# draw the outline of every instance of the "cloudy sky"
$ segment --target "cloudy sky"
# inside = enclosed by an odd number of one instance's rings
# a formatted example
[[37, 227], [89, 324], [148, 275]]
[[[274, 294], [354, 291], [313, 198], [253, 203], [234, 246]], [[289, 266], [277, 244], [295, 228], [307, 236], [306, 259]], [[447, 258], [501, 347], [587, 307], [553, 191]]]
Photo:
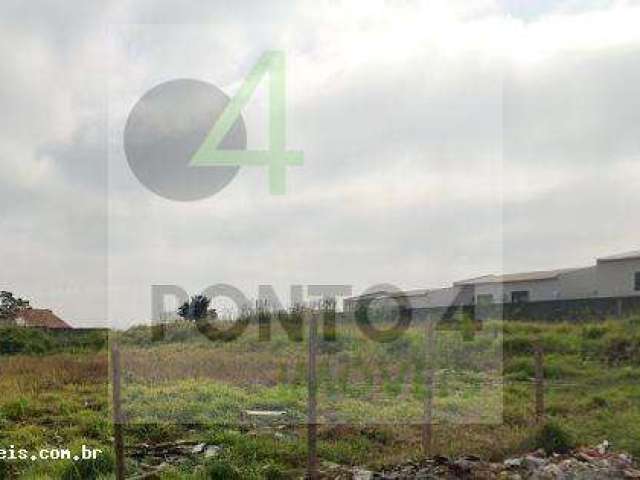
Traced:
[[[368, 2], [292, 2], [64, 2], [4, 2], [0, 8], [2, 73], [0, 83], [0, 200], [2, 237], [0, 287], [31, 299], [35, 306], [50, 307], [75, 325], [125, 325], [150, 318], [150, 285], [177, 283], [192, 294], [216, 283], [229, 283], [255, 298], [259, 284], [272, 284], [286, 304], [289, 284], [350, 284], [356, 293], [381, 281], [405, 288], [437, 287], [472, 275], [592, 264], [594, 257], [638, 248], [638, 227], [632, 212], [640, 186], [640, 29], [640, 3], [629, 1], [476, 0]], [[129, 112], [142, 95], [157, 84], [182, 77], [211, 82], [232, 97], [263, 51], [274, 48], [286, 52], [287, 148], [304, 151], [305, 164], [287, 169], [287, 195], [270, 196], [266, 168], [243, 167], [233, 182], [213, 197], [195, 202], [175, 202], [157, 196], [141, 185], [129, 169], [123, 150], [122, 134]], [[268, 91], [263, 83], [243, 112], [250, 149], [266, 148]]]

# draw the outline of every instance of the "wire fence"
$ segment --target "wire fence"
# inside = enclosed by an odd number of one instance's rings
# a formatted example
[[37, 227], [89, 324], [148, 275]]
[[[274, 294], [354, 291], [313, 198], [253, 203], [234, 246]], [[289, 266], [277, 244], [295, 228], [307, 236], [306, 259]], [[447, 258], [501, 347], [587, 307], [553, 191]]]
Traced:
[[[436, 412], [438, 391], [443, 388], [455, 391], [490, 388], [499, 391], [504, 388], [521, 387], [529, 389], [534, 422], [540, 423], [545, 420], [546, 403], [549, 392], [565, 389], [593, 389], [599, 387], [610, 387], [623, 383], [620, 379], [590, 380], [577, 382], [551, 378], [545, 378], [545, 353], [540, 342], [534, 342], [531, 352], [534, 375], [527, 378], [511, 378], [503, 376], [471, 376], [460, 372], [438, 370], [435, 359], [436, 353], [436, 332], [434, 322], [426, 322], [424, 329], [424, 367], [420, 372], [419, 384], [423, 385], [421, 427], [421, 443], [422, 451], [425, 456], [433, 456], [434, 428], [443, 417]], [[319, 418], [322, 414], [319, 398], [319, 392], [322, 386], [322, 380], [319, 376], [319, 354], [318, 321], [317, 316], [312, 315], [309, 322], [306, 381], [307, 399], [306, 425], [307, 429], [307, 477], [311, 479], [319, 479], [318, 436]], [[114, 339], [111, 344], [113, 396], [114, 448], [117, 462], [116, 479], [121, 480], [125, 479], [125, 449], [122, 425], [123, 423], [121, 386], [123, 375], [118, 346]], [[383, 391], [373, 392], [370, 384], [349, 381], [348, 388], [357, 395], [386, 395]], [[408, 391], [417, 384], [415, 377], [413, 382], [400, 384], [400, 392]], [[401, 401], [401, 394], [395, 398]], [[328, 381], [336, 381], [335, 376]]]

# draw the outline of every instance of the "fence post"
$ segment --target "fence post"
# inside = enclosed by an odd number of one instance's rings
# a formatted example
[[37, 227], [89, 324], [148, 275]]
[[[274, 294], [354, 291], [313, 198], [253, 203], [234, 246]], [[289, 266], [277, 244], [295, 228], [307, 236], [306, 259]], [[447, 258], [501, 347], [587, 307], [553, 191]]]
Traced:
[[111, 348], [112, 372], [113, 417], [114, 429], [114, 447], [116, 459], [116, 480], [125, 480], [124, 448], [123, 431], [121, 407], [121, 371], [120, 352], [116, 341], [112, 341]]
[[433, 423], [433, 402], [435, 382], [434, 368], [435, 356], [435, 348], [434, 323], [431, 317], [431, 314], [427, 314], [425, 329], [425, 385], [426, 389], [425, 394], [422, 431], [422, 447], [423, 455], [432, 457], [433, 433], [432, 427]]
[[534, 344], [535, 378], [535, 408], [536, 420], [539, 424], [543, 420], [544, 416], [544, 364], [543, 349], [541, 344], [539, 341]]
[[308, 471], [307, 478], [314, 480], [319, 477], [317, 451], [317, 375], [316, 371], [317, 339], [318, 330], [317, 323], [317, 317], [315, 312], [310, 312], [308, 316], [309, 320], [308, 371]]

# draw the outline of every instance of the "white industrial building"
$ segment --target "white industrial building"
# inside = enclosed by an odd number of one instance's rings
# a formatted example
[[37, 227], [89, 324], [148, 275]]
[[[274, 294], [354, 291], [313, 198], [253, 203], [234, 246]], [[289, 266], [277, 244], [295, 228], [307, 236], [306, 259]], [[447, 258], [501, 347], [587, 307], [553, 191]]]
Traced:
[[[594, 265], [586, 267], [496, 275], [488, 275], [476, 278], [454, 282], [449, 288], [413, 290], [402, 292], [377, 292], [368, 296], [375, 299], [374, 305], [382, 307], [399, 305], [398, 297], [403, 295], [411, 308], [436, 308], [467, 305], [479, 305], [497, 303], [515, 303], [596, 298], [614, 298], [640, 295], [640, 250], [622, 254], [599, 258]], [[364, 296], [345, 299], [344, 305], [345, 311], [353, 311]]]
[[405, 306], [414, 309], [448, 307], [456, 305], [459, 306], [472, 304], [474, 300], [473, 289], [466, 286], [455, 286], [436, 289], [425, 289], [411, 290], [400, 292], [394, 292], [382, 291], [344, 299], [344, 311], [353, 311], [356, 309], [358, 302], [370, 302], [371, 307], [378, 308], [396, 307]]
[[602, 297], [622, 297], [636, 295], [640, 295], [640, 250], [629, 253], [600, 258], [597, 260], [596, 271], [596, 278], [597, 294]]
[[501, 275], [491, 275], [455, 283], [454, 285], [462, 285], [473, 286], [474, 292], [474, 299], [476, 304], [491, 303], [511, 303], [568, 299], [587, 298], [597, 296], [596, 275], [596, 267], [577, 268], [529, 272]]

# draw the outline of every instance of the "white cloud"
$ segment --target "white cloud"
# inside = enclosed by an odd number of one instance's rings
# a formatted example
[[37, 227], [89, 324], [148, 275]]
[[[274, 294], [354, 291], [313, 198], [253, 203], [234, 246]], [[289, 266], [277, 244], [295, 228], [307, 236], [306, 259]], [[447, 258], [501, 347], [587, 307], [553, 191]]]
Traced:
[[[0, 120], [1, 191], [4, 199], [2, 264], [9, 264], [1, 285], [60, 309], [71, 321], [95, 324], [106, 317], [106, 289], [110, 289], [110, 318], [126, 322], [148, 316], [150, 284], [172, 282], [194, 290], [219, 281], [238, 284], [250, 295], [260, 283], [352, 283], [361, 288], [384, 280], [408, 287], [434, 286], [459, 278], [499, 270], [543, 267], [587, 262], [604, 247], [627, 250], [635, 239], [625, 202], [630, 201], [638, 182], [638, 102], [635, 98], [639, 9], [633, 3], [615, 2], [609, 6], [589, 8], [569, 2], [544, 2], [519, 16], [511, 1], [445, 2], [261, 2], [241, 8], [220, 2], [188, 2], [178, 9], [166, 2], [112, 3], [108, 8], [84, 7], [71, 18], [44, 4], [38, 15], [24, 7], [11, 8], [3, 17], [10, 22], [0, 52], [5, 68], [0, 94], [8, 115]], [[288, 196], [268, 196], [265, 169], [245, 168], [226, 189], [208, 201], [179, 205], [153, 196], [138, 184], [125, 163], [120, 142], [122, 125], [133, 103], [149, 88], [172, 78], [189, 77], [211, 81], [232, 94], [263, 50], [278, 47], [288, 52], [288, 146], [305, 150], [306, 165], [288, 170]], [[266, 98], [264, 86], [244, 114], [252, 148], [266, 141]], [[92, 302], [75, 301], [82, 291]]]

